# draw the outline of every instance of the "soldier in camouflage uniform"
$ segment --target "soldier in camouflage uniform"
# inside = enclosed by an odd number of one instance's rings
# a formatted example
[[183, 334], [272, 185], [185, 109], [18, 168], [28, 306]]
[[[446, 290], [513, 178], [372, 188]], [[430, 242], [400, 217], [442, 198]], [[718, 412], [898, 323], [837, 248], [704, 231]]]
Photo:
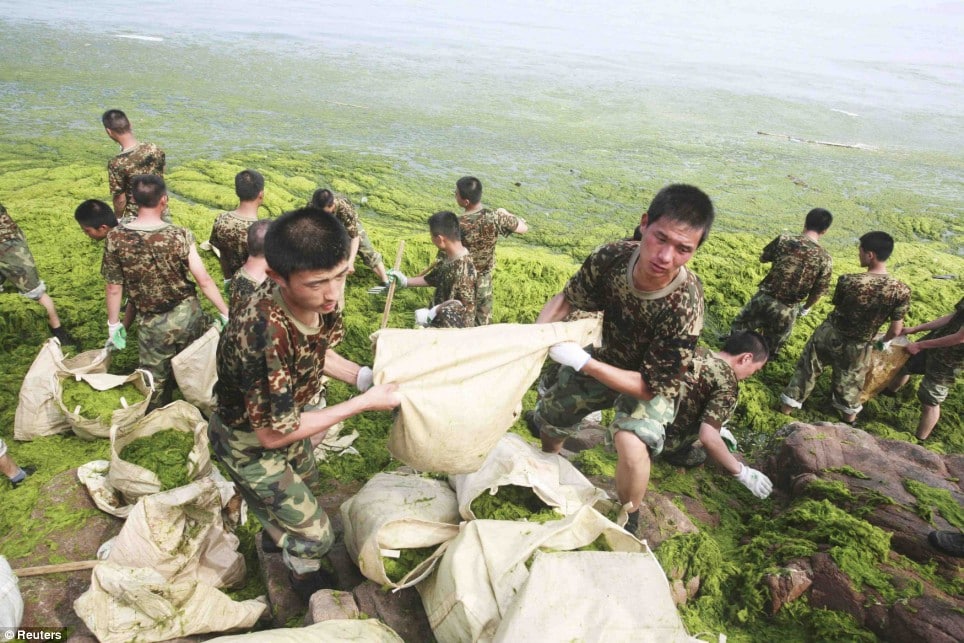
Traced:
[[529, 230], [525, 221], [501, 208], [492, 211], [482, 205], [482, 184], [476, 177], [467, 176], [459, 179], [456, 184], [455, 196], [457, 204], [464, 210], [459, 218], [461, 231], [462, 242], [469, 250], [477, 275], [475, 317], [477, 326], [487, 325], [490, 321], [493, 308], [493, 281], [495, 247], [499, 236], [507, 236], [512, 233], [524, 234]]
[[883, 232], [870, 232], [861, 237], [858, 253], [861, 266], [868, 269], [863, 273], [842, 275], [838, 280], [833, 297], [834, 309], [828, 317], [813, 333], [796, 365], [794, 375], [781, 395], [781, 411], [786, 414], [800, 408], [812, 391], [821, 372], [829, 364], [832, 368], [832, 404], [840, 412], [844, 422], [853, 423], [862, 408], [859, 400], [876, 334], [885, 320], [891, 322], [882, 340], [886, 342], [900, 334], [910, 301], [910, 288], [887, 273], [886, 263], [895, 245], [891, 236]]
[[107, 283], [106, 292], [109, 343], [120, 349], [126, 346], [126, 334], [118, 318], [125, 287], [139, 314], [138, 349], [140, 367], [152, 372], [156, 391], [152, 406], [159, 406], [168, 403], [171, 393], [171, 359], [206, 331], [212, 321], [201, 309], [192, 278], [226, 321], [228, 310], [217, 286], [209, 276], [197, 252], [193, 235], [190, 231], [161, 221], [161, 213], [167, 208], [167, 196], [163, 178], [156, 175], [137, 175], [132, 181], [132, 194], [138, 206], [138, 215], [131, 223], [116, 227], [107, 234], [101, 271]]
[[708, 235], [715, 215], [710, 199], [696, 187], [678, 184], [667, 186], [658, 193], [641, 219], [642, 240], [610, 243], [595, 249], [561, 292], [547, 302], [536, 322], [543, 323], [563, 320], [574, 307], [586, 311], [603, 311], [602, 346], [591, 354], [572, 342], [554, 345], [548, 355], [562, 365], [556, 382], [542, 395], [528, 421], [540, 434], [544, 452], [559, 453], [566, 437], [573, 434], [582, 418], [594, 411], [615, 406], [614, 441], [619, 459], [616, 476], [617, 495], [629, 515], [629, 527], [633, 529], [648, 485], [651, 458], [663, 450], [665, 426], [671, 422], [682, 379], [688, 371], [703, 323], [704, 303], [701, 280], [684, 266]]
[[335, 196], [329, 189], [320, 189], [315, 191], [309, 205], [320, 209], [333, 215], [341, 222], [348, 232], [351, 239], [351, 244], [348, 262], [349, 268], [349, 274], [353, 274], [355, 270], [354, 266], [356, 257], [360, 255], [363, 261], [376, 275], [380, 282], [384, 284], [388, 283], [388, 278], [381, 254], [376, 251], [361, 223], [353, 205], [350, 200], [342, 196]]
[[246, 244], [248, 255], [244, 264], [236, 271], [235, 276], [230, 285], [229, 305], [231, 316], [241, 309], [246, 301], [260, 284], [265, 280], [267, 264], [264, 255], [264, 238], [271, 220], [261, 219], [251, 224], [246, 233]]
[[246, 169], [235, 176], [235, 189], [240, 203], [234, 211], [221, 213], [213, 225], [209, 241], [219, 252], [219, 259], [224, 281], [228, 284], [248, 257], [247, 240], [247, 232], [252, 223], [258, 219], [258, 210], [264, 198], [264, 177], [254, 170]]
[[772, 263], [771, 270], [759, 285], [759, 290], [742, 309], [732, 323], [731, 332], [743, 330], [759, 330], [769, 344], [771, 358], [775, 356], [789, 337], [798, 316], [806, 316], [812, 307], [829, 288], [832, 270], [832, 260], [828, 252], [819, 245], [819, 240], [826, 232], [832, 222], [832, 214], [823, 208], [814, 208], [807, 214], [803, 233], [799, 235], [780, 235], [769, 243], [763, 250], [759, 261]]
[[[142, 143], [137, 141], [133, 133], [130, 121], [121, 110], [108, 110], [102, 116], [102, 123], [109, 137], [120, 145], [122, 151], [108, 162], [108, 178], [116, 217], [123, 223], [133, 220], [137, 215], [137, 206], [132, 195], [132, 178], [137, 175], [148, 174], [163, 176], [165, 168], [165, 153], [157, 146], [151, 143]], [[171, 223], [169, 211], [165, 209], [161, 216], [166, 223]]]
[[22, 231], [9, 215], [4, 206], [0, 203], [0, 291], [5, 281], [9, 282], [26, 298], [39, 303], [46, 311], [52, 335], [58, 339], [62, 345], [78, 345], [77, 341], [63, 327], [53, 301], [46, 291], [46, 285], [39, 277], [34, 259]]
[[[268, 277], [230, 319], [218, 346], [217, 404], [208, 428], [213, 452], [223, 464], [268, 535], [261, 540], [268, 550], [280, 547], [296, 590], [304, 597], [332, 583], [322, 570], [322, 560], [335, 538], [330, 522], [316, 499], [323, 489], [309, 439], [325, 433], [332, 425], [364, 411], [393, 409], [400, 401], [394, 384], [372, 386], [373, 371], [342, 358], [330, 349], [343, 333], [340, 308], [348, 268], [349, 236], [335, 217], [310, 207], [283, 214], [269, 226], [265, 240]], [[355, 385], [363, 393], [342, 403], [315, 410], [305, 409], [324, 386], [324, 374]]]
[[[420, 309], [415, 312], [416, 320], [420, 325], [438, 328], [462, 328], [475, 326], [476, 284], [476, 273], [469, 252], [461, 243], [459, 218], [453, 212], [444, 211], [433, 214], [428, 220], [432, 242], [444, 257], [437, 260], [424, 275], [410, 278], [395, 270], [388, 271], [401, 287], [435, 287], [431, 308]], [[372, 289], [379, 292], [384, 289]]]
[[696, 349], [692, 368], [683, 385], [679, 399], [676, 417], [667, 428], [663, 457], [672, 464], [682, 466], [694, 466], [705, 461], [707, 454], [721, 467], [732, 475], [758, 497], [766, 498], [772, 489], [772, 483], [764, 474], [743, 464], [735, 458], [722, 437], [723, 426], [735, 410], [739, 393], [739, 382], [749, 377], [765, 365], [769, 353], [764, 338], [753, 331], [738, 331], [729, 337], [721, 351], [715, 354], [702, 347]]
[[940, 418], [940, 405], [947, 398], [950, 389], [964, 370], [964, 297], [957, 304], [953, 312], [935, 320], [916, 326], [903, 328], [901, 335], [909, 335], [924, 331], [932, 331], [923, 338], [907, 345], [906, 350], [913, 356], [884, 392], [892, 395], [909, 380], [910, 374], [924, 374], [916, 393], [922, 405], [922, 411], [916, 434], [919, 440], [927, 439]]

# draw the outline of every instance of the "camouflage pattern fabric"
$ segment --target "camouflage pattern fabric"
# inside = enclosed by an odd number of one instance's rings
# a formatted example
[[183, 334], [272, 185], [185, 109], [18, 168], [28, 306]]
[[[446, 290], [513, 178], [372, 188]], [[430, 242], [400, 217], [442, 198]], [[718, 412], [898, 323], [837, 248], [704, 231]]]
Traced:
[[[944, 372], [960, 372], [964, 366], [964, 343], [954, 346], [937, 349], [930, 349], [925, 351], [928, 355], [928, 361], [934, 361]], [[952, 335], [960, 331], [964, 324], [964, 297], [957, 304], [951, 320], [945, 325], [927, 334], [923, 339], [927, 340], [940, 338]]]
[[492, 272], [482, 274], [477, 273], [476, 281], [475, 310], [475, 326], [481, 326], [487, 325], [490, 323], [493, 310], [493, 301], [494, 297]]
[[672, 400], [676, 399], [681, 381], [688, 371], [703, 323], [704, 305], [702, 285], [696, 274], [683, 268], [671, 284], [658, 292], [642, 292], [633, 287], [632, 270], [639, 257], [639, 242], [622, 241], [597, 247], [563, 289], [564, 296], [571, 305], [584, 311], [603, 311], [602, 347], [596, 351], [596, 359], [619, 368], [639, 371], [653, 394]]
[[828, 319], [841, 336], [856, 341], [869, 341], [874, 338], [882, 324], [888, 321], [902, 320], [908, 311], [911, 293], [910, 288], [890, 275], [865, 272], [839, 276], [833, 299], [834, 309]]
[[701, 426], [705, 423], [719, 430], [735, 410], [739, 394], [739, 384], [735, 373], [728, 363], [703, 347], [698, 347], [694, 358], [692, 371], [682, 389], [677, 405], [678, 409], [674, 420], [666, 429], [666, 443], [665, 447], [667, 454], [688, 448], [698, 438]]
[[224, 212], [218, 216], [213, 225], [209, 240], [212, 246], [217, 247], [220, 253], [219, 261], [224, 279], [231, 279], [248, 258], [247, 243], [247, 235], [249, 227], [257, 220], [239, 217], [236, 212]]
[[212, 323], [211, 318], [202, 311], [199, 300], [194, 295], [178, 303], [171, 311], [160, 313], [139, 313], [138, 342], [139, 365], [152, 373], [157, 394], [151, 404], [156, 407], [170, 402], [170, 392], [169, 385], [172, 374], [171, 361], [174, 356], [204, 334]]
[[[923, 374], [924, 378], [920, 382], [917, 393], [918, 399], [924, 404], [931, 406], [938, 406], [946, 399], [957, 378], [964, 370], [964, 343], [953, 346], [935, 349], [926, 349], [911, 357], [903, 372], [910, 374]], [[947, 324], [928, 333], [920, 341], [935, 339], [956, 334], [964, 325], [964, 297], [957, 304], [952, 318]]]
[[470, 327], [475, 325], [476, 314], [476, 272], [470, 256], [467, 252], [465, 255], [452, 259], [446, 258], [436, 262], [424, 276], [426, 283], [435, 288], [432, 306], [436, 306], [455, 299], [463, 305], [463, 318], [462, 325], [456, 327]]
[[255, 281], [242, 267], [236, 272], [234, 277], [231, 282], [229, 291], [229, 317], [234, 317], [260, 284]]
[[226, 429], [219, 414], [213, 413], [208, 428], [213, 453], [224, 465], [248, 506], [270, 537], [282, 547], [285, 565], [297, 574], [302, 575], [318, 571], [322, 558], [330, 549], [335, 537], [329, 518], [316, 500], [323, 492], [321, 480], [309, 440], [301, 440], [280, 449], [262, 451], [260, 456], [237, 458], [230, 444], [230, 430]]
[[0, 242], [16, 239], [22, 239], [23, 235], [19, 227], [9, 214], [4, 206], [0, 203]]
[[359, 244], [358, 255], [367, 266], [373, 270], [383, 263], [382, 255], [375, 250], [371, 241], [362, 225], [355, 209], [350, 200], [342, 196], [336, 196], [334, 200], [335, 208], [334, 215], [345, 227], [351, 239], [359, 238]]
[[463, 303], [457, 300], [449, 300], [438, 305], [435, 316], [430, 325], [432, 328], [461, 328], [472, 327], [474, 324], [474, 318]]
[[859, 399], [866, 377], [866, 371], [873, 346], [870, 342], [851, 339], [841, 334], [828, 319], [817, 328], [806, 345], [796, 365], [794, 373], [780, 399], [791, 407], [800, 408], [811, 393], [822, 371], [828, 366], [832, 368], [831, 389], [833, 406], [845, 414], [857, 414], [863, 409]]
[[774, 357], [790, 336], [798, 314], [797, 306], [785, 304], [762, 291], [758, 291], [743, 308], [734, 319], [731, 325], [731, 333], [743, 331], [759, 331], [766, 341], [772, 358]]
[[326, 350], [342, 337], [343, 331], [341, 314], [337, 312], [322, 316], [318, 327], [305, 326], [291, 315], [283, 301], [278, 286], [271, 279], [266, 279], [231, 318], [220, 339], [217, 356], [218, 381], [214, 389], [218, 399], [216, 411], [222, 418], [231, 455], [236, 460], [260, 457], [264, 450], [254, 432], [269, 429], [285, 434], [297, 429], [303, 409], [323, 387], [323, 373]]
[[151, 143], [139, 142], [132, 149], [123, 151], [110, 160], [108, 164], [108, 174], [109, 188], [112, 195], [117, 195], [123, 193], [127, 196], [125, 209], [121, 216], [128, 220], [133, 219], [137, 214], [137, 207], [133, 199], [131, 184], [131, 177], [142, 174], [152, 174], [163, 176], [165, 167], [165, 153], [157, 146]]
[[169, 311], [180, 302], [196, 294], [195, 284], [189, 278], [188, 256], [194, 241], [193, 233], [186, 229], [162, 223], [156, 226], [146, 227], [131, 224], [127, 226], [118, 226], [110, 231], [106, 238], [101, 271], [107, 283], [123, 285], [140, 314], [156, 314]]
[[482, 275], [493, 272], [495, 247], [499, 236], [507, 236], [515, 231], [519, 224], [519, 219], [501, 208], [493, 212], [485, 207], [478, 211], [470, 213], [465, 213], [459, 216], [460, 228], [463, 244], [469, 251], [474, 265], [478, 274]]
[[333, 543], [333, 533], [327, 517], [317, 503], [316, 496], [321, 492], [317, 469], [308, 440], [300, 440], [285, 448], [269, 450], [261, 446], [255, 431], [271, 429], [286, 434], [298, 429], [301, 412], [314, 402], [324, 386], [325, 351], [343, 334], [341, 313], [321, 316], [319, 327], [309, 327], [296, 320], [287, 309], [276, 283], [267, 278], [231, 318], [221, 337], [218, 349], [217, 407], [208, 429], [214, 454], [223, 462], [241, 489], [253, 512], [284, 550], [286, 564], [298, 574], [318, 570], [321, 558]]
[[548, 370], [542, 380], [548, 389], [538, 400], [534, 415], [536, 425], [542, 433], [552, 438], [565, 439], [575, 433], [581, 420], [594, 411], [615, 407], [617, 411], [610, 431], [625, 430], [632, 431], [649, 446], [653, 456], [658, 455], [662, 451], [665, 437], [665, 425], [672, 421], [675, 409], [671, 401], [661, 396], [645, 401], [617, 393], [595, 379], [565, 365], [556, 370]]
[[784, 235], [777, 237], [766, 246], [761, 255], [761, 262], [772, 262], [771, 270], [760, 284], [760, 291], [789, 306], [810, 299], [815, 300], [827, 291], [830, 284], [832, 269], [832, 260], [828, 252], [815, 241], [804, 235]]
[[19, 237], [10, 238], [0, 241], [0, 284], [9, 281], [19, 292], [32, 299], [38, 299], [45, 291], [45, 284], [39, 277], [33, 257], [22, 233], [18, 228]]

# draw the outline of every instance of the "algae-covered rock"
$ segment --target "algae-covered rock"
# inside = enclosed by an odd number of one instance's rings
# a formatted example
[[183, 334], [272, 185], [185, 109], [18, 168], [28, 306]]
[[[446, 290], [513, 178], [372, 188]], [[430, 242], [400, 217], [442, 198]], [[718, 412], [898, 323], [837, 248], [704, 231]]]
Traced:
[[112, 414], [115, 410], [136, 404], [144, 400], [145, 396], [141, 393], [133, 383], [127, 383], [117, 387], [101, 391], [94, 388], [85, 381], [74, 378], [64, 378], [63, 383], [63, 402], [65, 407], [73, 411], [79, 408], [78, 415], [91, 420], [99, 420], [106, 425], [110, 423]]
[[190, 483], [188, 464], [188, 457], [194, 446], [194, 434], [173, 429], [165, 429], [146, 437], [136, 439], [122, 449], [120, 456], [123, 460], [142, 467], [155, 473], [161, 481], [161, 490], [164, 491], [185, 485]]

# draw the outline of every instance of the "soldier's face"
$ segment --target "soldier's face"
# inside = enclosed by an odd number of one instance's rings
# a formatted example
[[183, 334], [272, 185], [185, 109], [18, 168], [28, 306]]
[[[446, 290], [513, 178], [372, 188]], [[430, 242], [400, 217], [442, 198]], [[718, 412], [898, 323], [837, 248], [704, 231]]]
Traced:
[[316, 313], [327, 314], [335, 311], [343, 296], [348, 270], [347, 260], [343, 260], [331, 270], [308, 270], [293, 272], [287, 280], [269, 269], [268, 274], [280, 287], [282, 296], [292, 312], [297, 316]]
[[643, 215], [640, 228], [641, 235], [639, 260], [633, 270], [633, 276], [637, 286], [644, 290], [658, 290], [668, 285], [676, 276], [680, 267], [687, 263], [698, 247], [703, 231], [673, 220], [662, 218], [652, 223], [648, 223], [647, 215]]

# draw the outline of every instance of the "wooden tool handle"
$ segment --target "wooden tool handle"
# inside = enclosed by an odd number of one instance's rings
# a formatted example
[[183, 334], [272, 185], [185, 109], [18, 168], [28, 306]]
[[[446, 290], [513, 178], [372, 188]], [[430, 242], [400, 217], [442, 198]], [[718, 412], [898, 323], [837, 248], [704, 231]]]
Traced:
[[[390, 279], [390, 282], [380, 328], [383, 329], [387, 327], [388, 320], [396, 285], [395, 279]], [[405, 241], [401, 239], [397, 252], [394, 265], [392, 270], [399, 271], [404, 251]]]

